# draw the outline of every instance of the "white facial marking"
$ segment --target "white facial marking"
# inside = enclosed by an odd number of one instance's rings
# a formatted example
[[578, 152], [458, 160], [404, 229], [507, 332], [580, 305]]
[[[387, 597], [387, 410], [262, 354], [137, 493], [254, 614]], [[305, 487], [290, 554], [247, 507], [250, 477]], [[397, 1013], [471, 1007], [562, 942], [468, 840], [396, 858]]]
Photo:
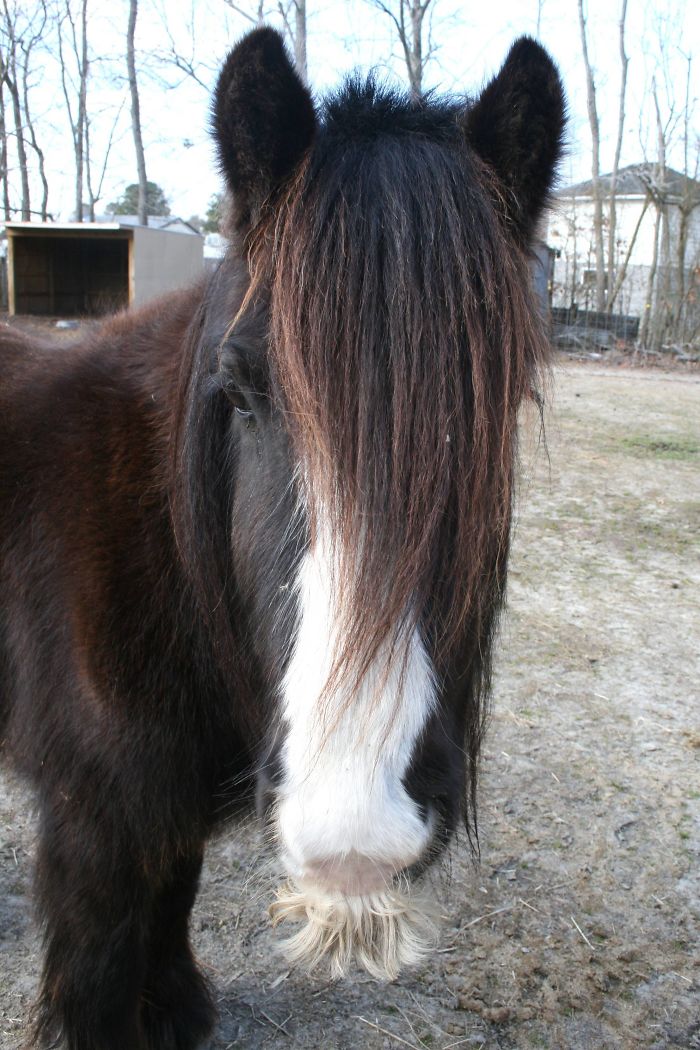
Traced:
[[298, 880], [351, 894], [367, 893], [388, 886], [395, 871], [417, 860], [426, 848], [432, 831], [402, 783], [416, 743], [435, 704], [435, 681], [431, 663], [417, 629], [409, 639], [406, 665], [402, 677], [400, 660], [387, 670], [387, 651], [381, 651], [351, 697], [345, 687], [324, 696], [323, 692], [337, 649], [340, 612], [335, 592], [332, 548], [321, 522], [316, 543], [303, 557], [297, 580], [299, 608], [299, 628], [282, 687], [283, 720], [286, 734], [282, 752], [283, 776], [277, 809], [283, 861], [289, 874]]

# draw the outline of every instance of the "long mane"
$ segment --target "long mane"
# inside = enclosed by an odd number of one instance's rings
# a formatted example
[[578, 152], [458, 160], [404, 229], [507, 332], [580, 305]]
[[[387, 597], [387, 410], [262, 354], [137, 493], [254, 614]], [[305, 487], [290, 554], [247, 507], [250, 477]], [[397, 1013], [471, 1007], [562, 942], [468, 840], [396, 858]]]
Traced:
[[494, 205], [499, 193], [484, 165], [467, 149], [452, 106], [410, 101], [369, 81], [354, 80], [327, 104], [316, 147], [284, 200], [272, 230], [271, 339], [273, 372], [305, 474], [306, 496], [314, 530], [325, 526], [335, 539], [344, 613], [343, 640], [332, 677], [361, 676], [384, 646], [399, 655], [410, 628], [417, 625], [429, 637], [438, 654], [438, 672], [459, 647], [459, 663], [470, 670], [462, 684], [467, 697], [467, 749], [473, 790], [494, 623], [503, 598], [510, 527], [518, 406], [536, 389], [548, 346], [531, 300], [527, 258], [508, 237]]

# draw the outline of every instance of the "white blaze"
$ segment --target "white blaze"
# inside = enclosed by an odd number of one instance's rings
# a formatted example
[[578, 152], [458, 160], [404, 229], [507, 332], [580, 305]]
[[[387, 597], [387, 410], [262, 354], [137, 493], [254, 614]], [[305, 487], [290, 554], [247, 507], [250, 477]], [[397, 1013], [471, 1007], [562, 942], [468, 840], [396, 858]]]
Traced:
[[349, 695], [347, 687], [323, 695], [339, 642], [341, 617], [334, 582], [334, 556], [326, 531], [320, 527], [315, 545], [302, 558], [297, 581], [299, 612], [298, 632], [282, 686], [282, 709], [285, 737], [281, 755], [283, 774], [277, 809], [283, 861], [289, 874], [296, 879], [352, 894], [371, 892], [389, 883], [394, 872], [418, 859], [428, 844], [431, 830], [402, 784], [415, 746], [435, 703], [435, 682], [431, 663], [417, 629], [408, 640], [407, 662], [402, 673], [401, 660], [387, 670], [387, 649], [381, 650], [361, 683]]

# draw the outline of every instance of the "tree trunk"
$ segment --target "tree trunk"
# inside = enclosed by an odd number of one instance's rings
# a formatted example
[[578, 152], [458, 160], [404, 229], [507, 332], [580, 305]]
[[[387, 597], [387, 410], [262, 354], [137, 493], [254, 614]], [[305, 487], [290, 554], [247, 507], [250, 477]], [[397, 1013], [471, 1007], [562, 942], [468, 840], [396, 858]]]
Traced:
[[390, 6], [389, 0], [370, 0], [374, 6], [390, 18], [394, 24], [404, 57], [411, 96], [416, 99], [422, 95], [425, 68], [431, 55], [431, 46], [425, 47], [423, 31], [426, 13], [433, 0], [398, 0], [398, 12]]
[[667, 338], [672, 309], [672, 300], [673, 296], [671, 266], [671, 255], [670, 206], [665, 200], [661, 209], [660, 264], [657, 272], [657, 289], [653, 314], [652, 337], [652, 346], [656, 349], [660, 348]]
[[[8, 153], [7, 132], [5, 120], [4, 80], [0, 75], [0, 177], [2, 181], [3, 208], [5, 222], [10, 221], [10, 210], [8, 176]], [[0, 57], [0, 69], [5, 67]]]
[[294, 32], [294, 54], [296, 69], [304, 83], [308, 83], [307, 44], [306, 0], [294, 0], [295, 27]]
[[[306, 0], [278, 0], [277, 7], [283, 21], [286, 34], [289, 39], [293, 51], [295, 68], [304, 83], [308, 83]], [[232, 8], [252, 21], [252, 16], [246, 13], [237, 5], [226, 0]], [[264, 3], [260, 0], [258, 11], [258, 23], [262, 23], [264, 19]]]
[[89, 120], [86, 119], [85, 128], [85, 157], [86, 183], [88, 198], [88, 218], [91, 223], [96, 221], [95, 208], [96, 196], [93, 189], [90, 141], [90, 127]]
[[410, 61], [409, 66], [409, 74], [411, 90], [414, 97], [418, 97], [422, 94], [423, 76], [423, 64], [422, 31], [423, 10], [421, 4], [415, 0], [408, 0], [408, 4], [411, 28], [409, 44]]
[[[83, 0], [80, 9], [80, 40], [77, 31], [70, 0], [65, 0], [65, 18], [69, 26], [69, 51], [65, 52], [63, 20], [59, 26], [57, 38], [62, 88], [73, 141], [75, 164], [75, 221], [83, 222], [83, 189], [85, 181], [85, 129], [87, 118], [87, 83], [89, 71], [87, 52], [87, 19], [86, 14], [87, 0]], [[76, 77], [72, 76], [69, 68], [68, 54], [72, 54], [75, 61]], [[75, 100], [71, 98], [77, 81], [77, 109], [74, 109]]]
[[87, 103], [87, 87], [88, 69], [87, 46], [87, 0], [82, 0], [81, 11], [81, 43], [80, 50], [76, 47], [76, 55], [78, 59], [79, 79], [78, 114], [77, 122], [78, 128], [76, 156], [76, 221], [83, 222], [83, 188], [85, 180], [84, 172], [85, 168], [85, 146]]
[[20, 171], [21, 193], [21, 211], [22, 221], [30, 221], [31, 214], [30, 190], [20, 90], [17, 72], [17, 53], [18, 43], [15, 32], [15, 23], [5, 0], [4, 7], [4, 28], [7, 41], [7, 54], [0, 53], [0, 79], [9, 92], [11, 103], [15, 133], [18, 162]]
[[32, 56], [34, 49], [44, 41], [50, 18], [47, 0], [40, 0], [32, 5], [2, 1], [2, 33], [5, 43], [6, 53], [0, 57], [0, 150], [3, 173], [3, 201], [6, 218], [10, 218], [10, 205], [7, 173], [9, 149], [5, 87], [10, 95], [15, 132], [22, 197], [21, 215], [24, 222], [32, 218], [27, 152], [30, 146], [36, 155], [43, 189], [41, 218], [47, 220], [48, 186], [44, 154], [38, 144], [29, 104], [29, 92], [32, 73], [36, 74], [37, 70], [32, 70]]
[[[14, 69], [12, 75], [6, 67], [4, 73], [4, 81], [9, 91], [12, 103], [13, 117], [15, 128], [17, 153], [20, 171], [21, 191], [21, 211], [22, 221], [31, 221], [31, 207], [29, 177], [20, 96]], [[9, 57], [14, 68], [14, 63], [11, 56]]]
[[645, 300], [644, 312], [638, 338], [639, 345], [643, 348], [648, 349], [650, 345], [651, 322], [654, 309], [655, 282], [658, 258], [659, 232], [660, 228], [661, 212], [655, 201], [656, 213], [653, 237], [653, 244], [652, 261], [649, 270]]
[[605, 270], [602, 195], [600, 183], [600, 133], [596, 102], [596, 89], [588, 52], [586, 34], [586, 23], [583, 11], [583, 0], [578, 0], [579, 21], [587, 87], [587, 104], [592, 146], [592, 167], [593, 213], [596, 280], [596, 310], [603, 311], [605, 307]]
[[[650, 317], [647, 336], [647, 346], [657, 350], [662, 341], [665, 328], [669, 293], [670, 235], [667, 192], [666, 139], [667, 126], [663, 124], [656, 80], [654, 78], [652, 90], [657, 130], [657, 160], [654, 182], [655, 203], [657, 208], [657, 218], [655, 228], [653, 264], [649, 285], [652, 292], [647, 299], [650, 311]], [[660, 258], [661, 280], [659, 282], [659, 257]]]
[[690, 90], [692, 55], [686, 56], [687, 68], [683, 121], [684, 129], [684, 140], [683, 194], [679, 206], [679, 223], [677, 253], [677, 279], [676, 296], [671, 335], [674, 342], [682, 342], [685, 335], [684, 315], [687, 307], [686, 278], [686, 257], [691, 216], [694, 209], [699, 204], [694, 200], [693, 187], [694, 179], [691, 179], [689, 171], [689, 130], [691, 105]]
[[135, 61], [135, 50], [134, 43], [138, 4], [138, 0], [130, 0], [130, 6], [127, 39], [127, 62], [131, 100], [132, 127], [136, 156], [139, 192], [138, 197], [138, 220], [141, 225], [148, 225], [147, 206], [147, 178], [145, 160], [141, 130], [139, 100]]
[[38, 142], [30, 110], [29, 99], [29, 72], [30, 56], [33, 44], [40, 38], [36, 36], [30, 42], [25, 52], [22, 74], [23, 88], [23, 103], [26, 128], [28, 132], [30, 143], [37, 158], [39, 173], [42, 185], [41, 220], [46, 223], [48, 217], [48, 201], [49, 187], [46, 174], [45, 155]]
[[611, 293], [616, 281], [616, 187], [622, 146], [625, 117], [625, 103], [628, 60], [625, 50], [624, 38], [627, 0], [622, 0], [619, 27], [619, 45], [621, 65], [621, 75], [618, 117], [618, 132], [610, 188], [607, 275], [607, 310], [611, 313], [614, 300]]
[[608, 312], [611, 312], [623, 285], [626, 276], [630, 258], [643, 220], [648, 208], [651, 199], [647, 197], [642, 208], [622, 263], [616, 272], [614, 285], [608, 293], [608, 302], [607, 306]]
[[676, 293], [671, 330], [671, 337], [674, 342], [682, 342], [684, 334], [683, 329], [683, 316], [686, 299], [686, 259], [690, 218], [691, 212], [683, 199], [679, 208], [679, 224], [677, 250], [677, 282]]

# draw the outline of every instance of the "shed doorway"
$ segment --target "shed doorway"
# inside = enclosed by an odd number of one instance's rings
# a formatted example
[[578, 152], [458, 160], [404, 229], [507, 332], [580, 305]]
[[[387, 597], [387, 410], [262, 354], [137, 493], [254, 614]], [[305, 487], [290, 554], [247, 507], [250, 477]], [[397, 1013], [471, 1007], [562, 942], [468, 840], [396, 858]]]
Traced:
[[16, 313], [34, 315], [68, 317], [102, 316], [127, 306], [129, 302], [129, 236], [51, 236], [33, 235], [13, 238], [14, 270], [14, 300]]

